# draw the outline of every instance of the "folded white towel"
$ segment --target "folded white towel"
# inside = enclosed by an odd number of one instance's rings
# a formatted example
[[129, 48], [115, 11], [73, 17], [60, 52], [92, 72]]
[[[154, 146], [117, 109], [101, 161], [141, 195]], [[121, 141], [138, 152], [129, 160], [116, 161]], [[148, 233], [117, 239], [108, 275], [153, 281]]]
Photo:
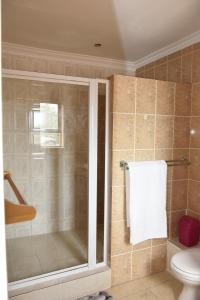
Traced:
[[138, 161], [136, 162], [128, 162], [129, 169], [126, 172], [126, 206], [127, 226], [130, 227], [130, 243], [136, 244], [148, 239], [157, 238], [163, 238], [167, 237], [167, 227], [166, 204], [167, 167], [166, 161]]

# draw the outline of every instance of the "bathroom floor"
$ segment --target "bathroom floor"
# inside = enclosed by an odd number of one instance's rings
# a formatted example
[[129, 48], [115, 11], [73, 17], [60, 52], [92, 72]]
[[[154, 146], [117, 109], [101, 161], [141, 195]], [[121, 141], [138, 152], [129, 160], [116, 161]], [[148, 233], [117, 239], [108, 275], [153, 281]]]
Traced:
[[139, 279], [116, 286], [112, 288], [107, 291], [110, 295], [112, 295], [115, 300], [177, 300], [182, 288], [182, 285], [167, 272], [162, 272], [143, 278]]
[[[83, 264], [87, 263], [87, 255], [88, 251], [87, 246], [87, 232], [82, 230], [71, 230], [69, 231], [65, 231], [53, 233], [38, 235], [30, 237], [25, 237], [7, 240], [7, 254], [8, 276], [9, 283], [10, 282], [46, 273], [66, 268], [74, 267]], [[101, 242], [98, 245], [98, 258], [100, 261], [102, 251]]]

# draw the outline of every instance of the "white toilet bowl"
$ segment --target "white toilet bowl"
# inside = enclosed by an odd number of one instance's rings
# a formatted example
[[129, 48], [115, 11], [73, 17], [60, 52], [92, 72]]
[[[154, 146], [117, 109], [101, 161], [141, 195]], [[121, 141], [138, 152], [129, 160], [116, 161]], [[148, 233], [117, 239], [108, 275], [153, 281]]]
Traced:
[[199, 247], [197, 248], [193, 248], [182, 251], [174, 255], [171, 260], [170, 264], [172, 272], [177, 279], [184, 284], [181, 294], [178, 299], [179, 300], [200, 300], [200, 249]]

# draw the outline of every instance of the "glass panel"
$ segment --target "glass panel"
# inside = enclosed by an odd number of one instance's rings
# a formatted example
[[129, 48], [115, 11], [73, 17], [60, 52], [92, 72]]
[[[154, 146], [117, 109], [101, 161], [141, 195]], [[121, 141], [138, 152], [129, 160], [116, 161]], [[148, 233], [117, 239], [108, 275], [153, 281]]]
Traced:
[[98, 151], [97, 156], [97, 163], [98, 167], [97, 174], [97, 261], [98, 263], [103, 261], [104, 234], [104, 192], [105, 170], [105, 123], [106, 101], [106, 84], [102, 83], [99, 83], [98, 86], [98, 142], [97, 147]]
[[30, 126], [32, 138], [32, 142], [41, 146], [42, 147], [63, 147], [64, 135], [64, 127], [63, 123], [64, 115], [63, 104], [62, 106], [54, 103], [39, 103], [38, 105], [34, 104], [30, 113], [31, 126]]
[[46, 129], [53, 130], [58, 130], [59, 113], [58, 104], [48, 103], [40, 103], [40, 129], [43, 130], [48, 130]]
[[[3, 135], [4, 169], [10, 171], [12, 179], [29, 206], [27, 211], [23, 210], [6, 177], [5, 184], [5, 196], [11, 208], [9, 222], [6, 227], [8, 269], [8, 277], [10, 282], [62, 269], [74, 267], [88, 262], [88, 102], [88, 86], [52, 83], [13, 79], [3, 79]], [[19, 215], [16, 223], [16, 208]], [[36, 209], [36, 216], [32, 213]]]

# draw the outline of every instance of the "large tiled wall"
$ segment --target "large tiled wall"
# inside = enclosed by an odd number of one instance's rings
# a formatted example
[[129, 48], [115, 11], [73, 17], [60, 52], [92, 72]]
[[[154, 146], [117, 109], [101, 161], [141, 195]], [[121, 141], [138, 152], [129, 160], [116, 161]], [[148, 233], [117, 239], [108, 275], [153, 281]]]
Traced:
[[188, 200], [188, 214], [200, 219], [200, 43], [195, 45], [194, 44], [194, 49], [191, 54], [193, 58], [192, 62], [192, 98], [190, 127], [191, 131], [190, 140], [190, 157], [191, 165], [189, 169], [189, 177]]
[[147, 64], [136, 70], [136, 76], [140, 77], [149, 78], [160, 80], [165, 80], [177, 82], [188, 83], [195, 83], [199, 82], [200, 55], [200, 43], [197, 43], [174, 53], [164, 57], [151, 63]]
[[[197, 43], [184, 49], [139, 68], [136, 73], [138, 77], [142, 77], [163, 80], [170, 80], [176, 82], [191, 83], [192, 93], [192, 98], [190, 110], [190, 131], [191, 129], [189, 152], [189, 158], [191, 162], [191, 166], [189, 168], [188, 196], [187, 203], [187, 213], [195, 217], [200, 218], [200, 145], [200, 43]], [[177, 222], [175, 222], [175, 226], [177, 229]]]
[[[111, 186], [112, 190], [111, 225], [111, 257], [112, 279], [113, 285], [119, 284], [123, 282], [164, 270], [166, 265], [166, 239], [160, 239], [149, 240], [135, 246], [130, 245], [129, 240], [129, 234], [125, 220], [125, 208], [124, 171], [119, 167], [120, 160], [163, 160], [177, 159], [189, 156], [189, 138], [191, 87], [190, 84], [185, 84], [117, 75], [112, 78], [113, 94], [113, 99], [111, 115], [112, 123], [112, 140], [111, 144], [112, 160], [112, 179]], [[187, 207], [187, 186], [188, 180], [187, 167], [168, 168], [168, 186], [167, 209], [169, 222], [169, 235], [174, 235], [174, 228], [173, 224], [178, 216], [184, 214]]]
[[[3, 141], [4, 167], [5, 170], [10, 170], [13, 179], [17, 186], [28, 203], [36, 208], [37, 214], [35, 219], [31, 221], [10, 225], [6, 225], [7, 238], [11, 238], [34, 235], [63, 230], [69, 230], [77, 227], [82, 228], [87, 227], [87, 194], [88, 176], [87, 172], [88, 146], [88, 87], [71, 85], [66, 85], [25, 80], [7, 79], [3, 79], [3, 131], [4, 137]], [[63, 120], [64, 148], [54, 148], [42, 147], [33, 143], [30, 118], [34, 107], [42, 102], [55, 103], [61, 104], [63, 111]], [[18, 202], [6, 181], [5, 182], [5, 198], [11, 201]]]

